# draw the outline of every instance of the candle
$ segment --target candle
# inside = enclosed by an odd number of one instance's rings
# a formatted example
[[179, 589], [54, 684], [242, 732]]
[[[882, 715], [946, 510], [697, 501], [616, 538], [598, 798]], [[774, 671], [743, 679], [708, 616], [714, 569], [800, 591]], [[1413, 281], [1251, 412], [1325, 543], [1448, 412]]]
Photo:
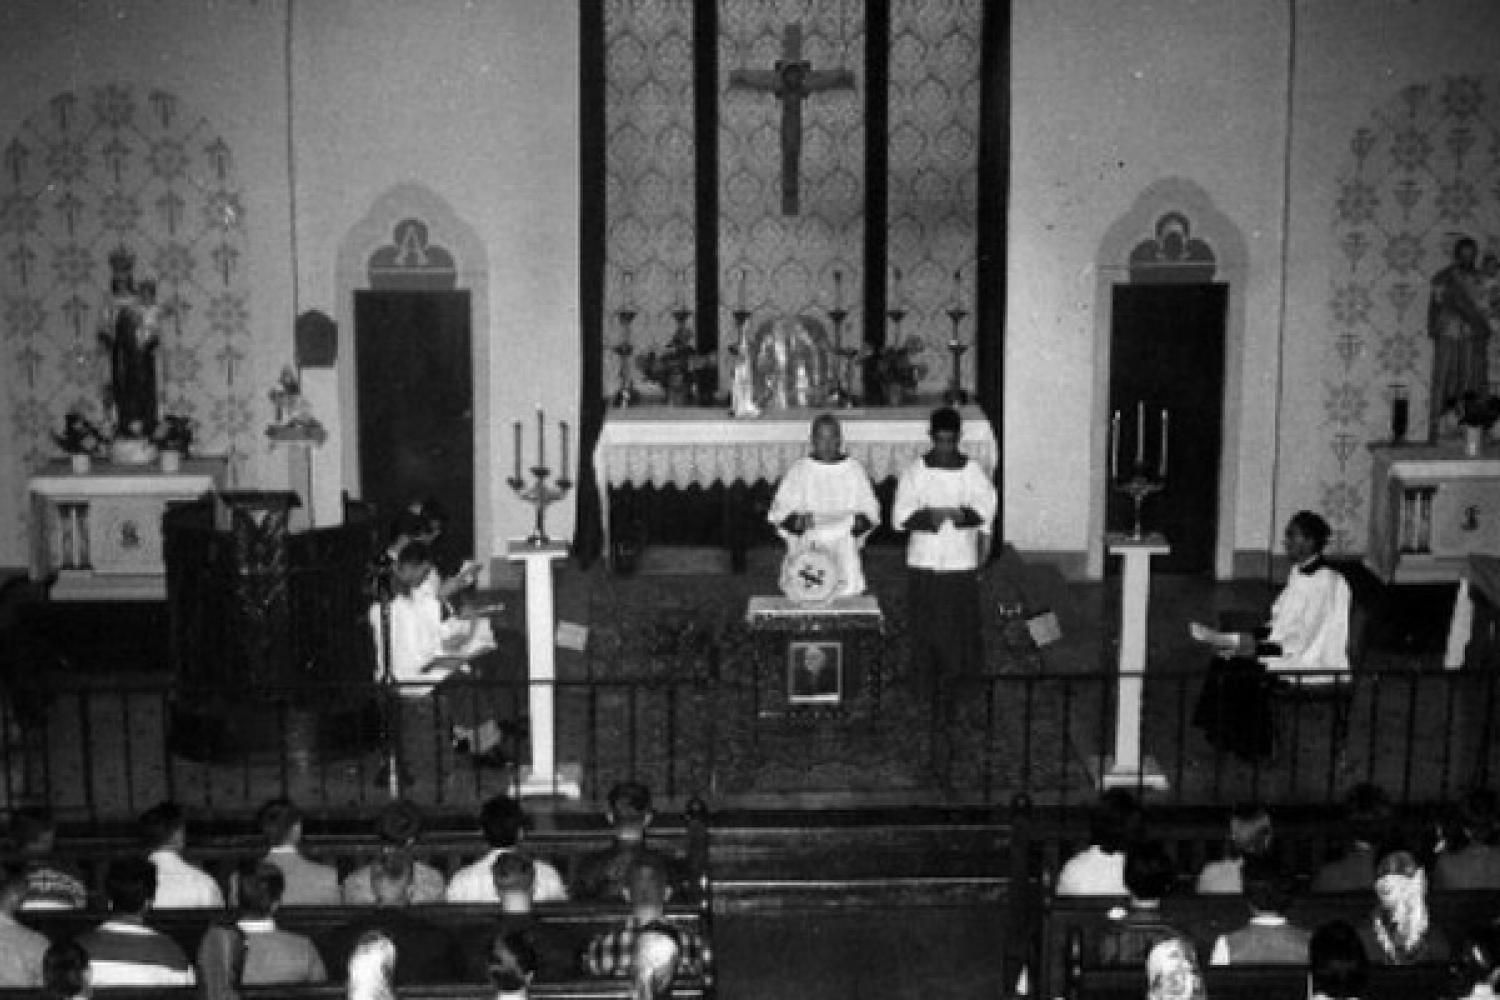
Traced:
[[561, 478], [568, 478], [570, 473], [569, 458], [569, 425], [567, 421], [560, 421], [561, 447], [561, 453], [560, 474]]
[[953, 308], [957, 310], [963, 308], [963, 300], [961, 282], [961, 271], [957, 269], [953, 273]]
[[902, 270], [898, 267], [893, 269], [894, 275], [893, 291], [891, 297], [894, 308], [900, 308], [902, 297]]
[[1145, 409], [1143, 401], [1138, 401], [1137, 408], [1137, 415], [1136, 448], [1135, 461], [1138, 472], [1143, 468], [1145, 459], [1145, 440], [1146, 430], [1144, 422]]
[[1120, 412], [1117, 408], [1112, 415], [1110, 429], [1110, 463], [1109, 468], [1111, 479], [1118, 478], [1120, 423], [1121, 417]]
[[514, 422], [514, 449], [515, 459], [514, 478], [520, 481], [522, 473], [522, 424], [519, 420]]
[[1168, 465], [1168, 434], [1169, 414], [1167, 408], [1162, 408], [1161, 415], [1160, 450], [1158, 469], [1158, 477], [1162, 479], [1166, 477]]
[[743, 312], [746, 307], [746, 270], [741, 268], [738, 278], [738, 286], [736, 304], [737, 310]]
[[834, 276], [834, 306], [835, 310], [843, 310], [842, 278], [842, 272], [835, 269]]
[[545, 467], [546, 460], [545, 455], [544, 414], [542, 407], [539, 404], [536, 409], [538, 444], [538, 467]]
[[623, 285], [622, 298], [625, 308], [633, 308], [633, 271], [625, 270], [623, 277]]

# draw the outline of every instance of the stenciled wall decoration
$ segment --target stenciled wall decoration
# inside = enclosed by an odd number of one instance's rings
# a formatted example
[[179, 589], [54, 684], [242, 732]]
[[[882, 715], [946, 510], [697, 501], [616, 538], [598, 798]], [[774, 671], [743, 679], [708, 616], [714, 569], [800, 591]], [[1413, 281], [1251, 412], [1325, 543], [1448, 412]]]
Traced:
[[254, 439], [252, 400], [261, 393], [248, 370], [250, 324], [244, 208], [231, 149], [212, 124], [170, 93], [120, 83], [57, 94], [5, 139], [0, 187], [0, 368], [10, 406], [0, 417], [0, 543], [10, 564], [22, 561], [26, 546], [26, 482], [31, 471], [59, 453], [51, 437], [71, 409], [101, 421], [108, 364], [97, 339], [110, 277], [109, 257], [120, 248], [135, 256], [135, 281], [154, 280], [163, 314], [158, 381], [162, 412], [184, 415], [196, 421], [195, 452], [229, 455], [232, 470], [244, 459]]
[[[1361, 549], [1365, 544], [1369, 506], [1369, 459], [1365, 444], [1390, 438], [1390, 386], [1404, 385], [1410, 390], [1411, 438], [1426, 436], [1432, 349], [1426, 328], [1431, 276], [1452, 261], [1452, 245], [1461, 234], [1476, 238], [1481, 254], [1500, 254], [1500, 77], [1454, 76], [1408, 87], [1375, 111], [1351, 134], [1348, 163], [1338, 177], [1332, 209], [1333, 274], [1322, 368], [1323, 432], [1328, 448], [1316, 472], [1316, 502], [1335, 529], [1337, 548]], [[1490, 338], [1490, 380], [1500, 379], [1500, 338]]]

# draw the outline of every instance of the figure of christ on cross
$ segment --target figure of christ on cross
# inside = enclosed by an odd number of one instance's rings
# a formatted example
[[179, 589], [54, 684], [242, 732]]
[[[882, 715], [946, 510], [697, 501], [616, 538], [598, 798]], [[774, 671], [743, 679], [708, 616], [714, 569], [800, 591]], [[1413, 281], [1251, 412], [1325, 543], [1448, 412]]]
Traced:
[[730, 73], [729, 86], [772, 93], [782, 103], [782, 214], [795, 216], [800, 212], [799, 168], [802, 122], [802, 101], [814, 93], [834, 89], [854, 89], [854, 74], [847, 69], [813, 70], [809, 62], [802, 58], [802, 27], [798, 22], [785, 26], [782, 56], [771, 70], [736, 69]]

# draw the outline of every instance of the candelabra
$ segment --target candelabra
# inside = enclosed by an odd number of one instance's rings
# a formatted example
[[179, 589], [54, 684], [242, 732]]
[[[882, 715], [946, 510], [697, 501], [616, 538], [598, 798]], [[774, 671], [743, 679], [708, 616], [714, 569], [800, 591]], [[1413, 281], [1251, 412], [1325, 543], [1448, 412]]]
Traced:
[[842, 328], [849, 314], [847, 310], [837, 308], [829, 311], [829, 317], [833, 325], [834, 339], [835, 372], [826, 398], [830, 405], [851, 408], [856, 405], [856, 398], [853, 392], [853, 361], [861, 354], [857, 348], [845, 347], [842, 341]]
[[626, 308], [618, 311], [617, 315], [621, 329], [621, 340], [611, 350], [619, 358], [619, 387], [613, 397], [613, 406], [620, 408], [624, 408], [636, 405], [640, 402], [640, 395], [634, 384], [631, 359], [635, 350], [631, 342], [631, 326], [638, 313], [634, 309]]
[[1131, 477], [1127, 479], [1116, 477], [1113, 488], [1129, 497], [1133, 504], [1133, 526], [1130, 539], [1140, 541], [1144, 536], [1142, 521], [1142, 505], [1147, 498], [1163, 490], [1166, 484], [1164, 477], [1151, 477], [1142, 463], [1137, 462]]
[[754, 397], [754, 387], [747, 333], [748, 323], [753, 313], [742, 308], [733, 311], [731, 315], [736, 328], [736, 342], [727, 348], [734, 357], [731, 380], [730, 416], [735, 417], [754, 417], [760, 415], [760, 408]]
[[968, 349], [968, 345], [959, 341], [959, 326], [968, 313], [963, 308], [955, 307], [946, 311], [953, 325], [953, 335], [946, 346], [952, 357], [952, 363], [949, 384], [944, 394], [945, 406], [960, 406], [968, 403], [968, 393], [962, 388], [961, 375], [961, 357]]
[[535, 521], [533, 533], [526, 539], [527, 544], [536, 547], [549, 544], [551, 540], [545, 530], [545, 511], [547, 507], [561, 501], [574, 486], [564, 471], [553, 487], [548, 487], [547, 482], [552, 472], [550, 468], [540, 464], [529, 469], [535, 483], [528, 485], [521, 477], [513, 476], [508, 478], [507, 483], [522, 501], [535, 506]]

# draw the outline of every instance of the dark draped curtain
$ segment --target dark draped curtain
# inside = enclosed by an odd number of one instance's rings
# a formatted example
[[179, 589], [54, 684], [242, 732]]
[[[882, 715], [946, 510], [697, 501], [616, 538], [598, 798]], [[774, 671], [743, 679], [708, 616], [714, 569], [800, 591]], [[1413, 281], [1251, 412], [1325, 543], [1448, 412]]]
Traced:
[[978, 263], [976, 319], [976, 391], [1000, 448], [994, 479], [1000, 499], [996, 523], [999, 537], [1006, 538], [1003, 496], [1004, 419], [1003, 408], [1006, 286], [1007, 212], [1009, 187], [1010, 85], [1010, 61], [1011, 13], [1009, 0], [994, 0], [983, 5], [980, 113]]
[[603, 540], [600, 508], [592, 458], [607, 413], [604, 392], [604, 291], [606, 252], [606, 96], [605, 5], [595, 0], [580, 0], [580, 186], [580, 348], [581, 353], [579, 467], [575, 492], [576, 526], [573, 547], [574, 558], [586, 566], [600, 555]]

